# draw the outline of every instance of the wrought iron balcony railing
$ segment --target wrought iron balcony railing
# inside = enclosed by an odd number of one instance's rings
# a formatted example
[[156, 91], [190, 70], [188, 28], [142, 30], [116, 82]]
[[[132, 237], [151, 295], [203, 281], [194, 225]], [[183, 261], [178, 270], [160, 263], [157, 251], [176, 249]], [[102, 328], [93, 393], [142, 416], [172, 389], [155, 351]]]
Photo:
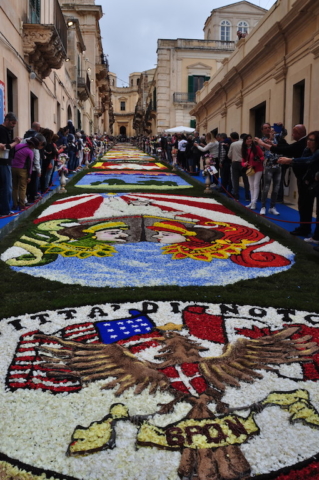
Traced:
[[78, 93], [80, 100], [84, 101], [88, 99], [90, 95], [91, 87], [91, 82], [89, 77], [86, 71], [81, 72], [83, 73], [78, 73], [77, 82]]
[[102, 54], [97, 56], [96, 59], [96, 65], [105, 65], [105, 66], [108, 70], [109, 66], [109, 63], [106, 55], [102, 53]]

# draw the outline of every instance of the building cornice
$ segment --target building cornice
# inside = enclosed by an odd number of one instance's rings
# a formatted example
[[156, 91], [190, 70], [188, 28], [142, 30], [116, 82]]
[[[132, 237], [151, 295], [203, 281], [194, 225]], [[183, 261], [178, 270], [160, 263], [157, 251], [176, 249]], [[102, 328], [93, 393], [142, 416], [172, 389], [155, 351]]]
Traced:
[[102, 6], [98, 5], [90, 5], [84, 4], [86, 5], [75, 4], [69, 3], [71, 4], [65, 3], [61, 5], [62, 12], [63, 11], [69, 10], [71, 11], [75, 11], [80, 13], [84, 13], [95, 14], [95, 16], [98, 16], [98, 20], [100, 20], [103, 16]]

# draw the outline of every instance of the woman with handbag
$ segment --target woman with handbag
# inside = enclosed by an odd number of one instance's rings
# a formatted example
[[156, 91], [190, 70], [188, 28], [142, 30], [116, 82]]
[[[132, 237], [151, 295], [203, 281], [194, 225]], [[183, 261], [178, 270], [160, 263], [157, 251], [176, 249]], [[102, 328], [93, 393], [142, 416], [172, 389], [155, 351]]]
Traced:
[[14, 211], [18, 209], [22, 210], [25, 208], [27, 187], [28, 183], [30, 183], [33, 165], [34, 155], [34, 149], [39, 147], [40, 143], [38, 139], [34, 137], [26, 139], [26, 143], [20, 143], [14, 147], [14, 156], [12, 160], [12, 180], [13, 188], [12, 190], [13, 206]]
[[248, 134], [243, 137], [242, 150], [242, 167], [247, 168], [246, 173], [248, 180], [250, 188], [251, 196], [251, 203], [247, 207], [255, 211], [258, 197], [260, 189], [260, 181], [262, 176], [264, 165], [263, 167], [264, 155], [260, 147], [253, 141], [252, 136]]
[[210, 175], [212, 184], [218, 185], [218, 165], [219, 143], [214, 136], [217, 134], [217, 129], [213, 130], [213, 131], [206, 134], [206, 145], [202, 146], [195, 142], [194, 141], [194, 146], [199, 150], [204, 153], [208, 154], [205, 160], [204, 169], [205, 175]]
[[[281, 157], [277, 160], [279, 164], [303, 165], [307, 167], [306, 172], [302, 178], [299, 190], [298, 207], [300, 218], [300, 225], [298, 234], [306, 236], [310, 233], [310, 237], [303, 240], [310, 243], [319, 244], [319, 161], [319, 131], [311, 131], [307, 137], [307, 147], [303, 152], [302, 157], [294, 158]], [[313, 206], [315, 197], [316, 199], [316, 227], [313, 235], [311, 235], [311, 226]]]

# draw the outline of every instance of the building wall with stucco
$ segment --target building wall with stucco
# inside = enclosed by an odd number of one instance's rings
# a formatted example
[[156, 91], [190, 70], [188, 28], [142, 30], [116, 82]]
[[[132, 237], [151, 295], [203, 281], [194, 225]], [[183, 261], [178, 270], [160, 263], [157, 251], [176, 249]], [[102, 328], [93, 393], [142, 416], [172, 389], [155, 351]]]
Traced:
[[[101, 64], [100, 58], [103, 54], [98, 20], [102, 17], [102, 8], [95, 4], [95, 0], [82, 0], [77, 2], [73, 0], [42, 0], [33, 3], [19, 0], [0, 0], [0, 60], [1, 116], [11, 110], [18, 116], [18, 123], [14, 133], [20, 137], [29, 129], [32, 121], [38, 121], [42, 127], [49, 128], [56, 132], [67, 124], [67, 120], [72, 120], [75, 127], [84, 129], [86, 134], [108, 131], [110, 100], [107, 94], [108, 87], [107, 66]], [[73, 18], [72, 26], [67, 27], [66, 20]], [[37, 10], [31, 10], [36, 3]], [[79, 83], [84, 78], [83, 86]]]
[[142, 124], [145, 135], [155, 135], [169, 128], [179, 126], [194, 126], [195, 117], [190, 114], [190, 110], [195, 106], [195, 92], [222, 67], [224, 59], [235, 51], [237, 40], [236, 31], [232, 31], [230, 40], [225, 41], [221, 39], [220, 22], [231, 19], [235, 28], [240, 21], [246, 21], [250, 32], [267, 11], [247, 1], [241, 1], [234, 4], [212, 10], [204, 25], [204, 39], [159, 39], [157, 46], [157, 66], [152, 81], [149, 86], [149, 92], [147, 98], [147, 105], [142, 109], [143, 100], [139, 96], [138, 107], [134, 120], [134, 124], [140, 134]]
[[159, 39], [157, 53], [157, 68], [155, 76], [157, 105], [156, 112], [156, 130], [154, 134], [179, 125], [190, 126], [190, 122], [192, 118], [189, 112], [194, 104], [194, 89], [189, 87], [189, 78], [201, 78], [201, 83], [213, 76], [221, 65], [224, 58], [235, 48], [232, 42], [224, 48], [220, 43], [212, 40], [190, 40], [186, 39], [168, 40]]
[[[251, 34], [239, 41], [235, 52], [224, 61], [223, 65], [197, 95], [197, 106], [190, 112], [197, 118], [197, 125], [201, 133], [216, 128], [229, 134], [233, 131], [249, 133], [260, 137], [260, 126], [265, 121], [272, 123], [282, 122], [288, 131], [287, 142], [292, 142], [291, 134], [294, 124], [304, 123], [308, 131], [318, 129], [318, 93], [317, 82], [319, 71], [319, 0], [278, 0], [264, 17]], [[297, 194], [296, 180], [292, 174], [289, 186], [285, 188], [286, 201], [296, 204]]]

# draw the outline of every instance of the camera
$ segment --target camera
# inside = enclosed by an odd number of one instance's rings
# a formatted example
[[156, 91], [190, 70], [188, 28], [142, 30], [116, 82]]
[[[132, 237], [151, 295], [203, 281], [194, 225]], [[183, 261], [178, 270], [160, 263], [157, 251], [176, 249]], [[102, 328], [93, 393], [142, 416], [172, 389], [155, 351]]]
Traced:
[[283, 125], [282, 124], [278, 124], [276, 122], [272, 127], [275, 131], [277, 134], [281, 134], [283, 129]]

